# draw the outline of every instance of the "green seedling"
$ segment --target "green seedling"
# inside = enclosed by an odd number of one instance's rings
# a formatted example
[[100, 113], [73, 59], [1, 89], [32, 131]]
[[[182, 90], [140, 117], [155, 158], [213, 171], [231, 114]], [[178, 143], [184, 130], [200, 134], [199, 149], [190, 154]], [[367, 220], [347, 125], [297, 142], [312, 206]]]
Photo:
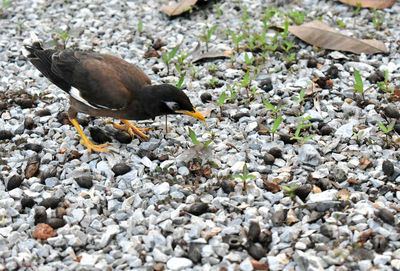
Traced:
[[280, 111], [287, 105], [285, 104], [284, 104], [280, 106], [275, 106], [273, 105], [268, 101], [264, 99], [263, 98], [263, 102], [267, 110], [268, 111], [272, 111], [275, 116], [277, 116]]
[[208, 67], [208, 68], [211, 73], [215, 73], [217, 70], [217, 65], [216, 67], [215, 63], [211, 63]]
[[0, 16], [4, 15], [3, 14], [3, 10], [5, 9], [12, 4], [12, 1], [10, 1], [2, 0], [0, 8]]
[[226, 99], [229, 100], [231, 102], [233, 102], [235, 99], [237, 92], [235, 90], [237, 86], [236, 82], [235, 84], [234, 84], [231, 86], [227, 84], [226, 88], [230, 91], [230, 94], [228, 98]]
[[394, 87], [390, 87], [389, 85], [388, 72], [386, 69], [384, 72], [384, 81], [378, 82], [377, 85], [381, 90], [387, 93], [392, 93], [394, 89]]
[[354, 88], [356, 92], [361, 94], [363, 99], [364, 100], [365, 100], [364, 91], [364, 87], [362, 79], [358, 71], [358, 70], [355, 69], [354, 72], [355, 83], [353, 83]]
[[292, 18], [292, 20], [295, 24], [299, 25], [303, 23], [306, 15], [305, 13], [297, 11], [290, 11], [288, 15], [291, 20]]
[[391, 122], [388, 126], [386, 126], [379, 121], [377, 121], [377, 123], [382, 132], [386, 135], [386, 140], [388, 143], [389, 135], [393, 129], [395, 124], [395, 121]]
[[290, 24], [287, 18], [286, 19], [284, 23], [284, 30], [281, 35], [283, 39], [286, 39], [288, 35], [289, 31], [288, 32], [288, 28]]
[[303, 130], [313, 125], [311, 124], [313, 123], [304, 123], [307, 121], [312, 117], [308, 116], [304, 118], [301, 118], [301, 123], [297, 125], [297, 127], [295, 132], [295, 136], [291, 138], [300, 141], [305, 142], [313, 137], [313, 135], [305, 136], [300, 136], [300, 134], [302, 131]]
[[223, 91], [220, 96], [218, 100], [218, 102], [217, 106], [221, 108], [222, 111], [222, 107], [225, 102], [226, 98], [226, 93], [227, 92]]
[[223, 12], [221, 8], [220, 9], [220, 4], [217, 3], [212, 6], [216, 9], [216, 13], [220, 16], [224, 13]]
[[340, 28], [344, 29], [346, 27], [345, 23], [341, 20], [340, 19], [336, 21], [336, 22]]
[[176, 85], [177, 88], [181, 88], [182, 84], [183, 84], [186, 73], [185, 71], [183, 74], [182, 73], [180, 79]]
[[235, 178], [240, 178], [242, 180], [244, 189], [246, 189], [246, 181], [249, 179], [255, 179], [256, 177], [255, 175], [249, 174], [246, 162], [243, 166], [243, 173], [242, 175], [238, 174], [233, 175], [232, 177]]
[[362, 7], [362, 3], [360, 2], [356, 2], [356, 9], [354, 11], [354, 15], [358, 15]]
[[283, 59], [288, 63], [290, 63], [295, 59], [296, 55], [294, 52], [292, 53], [288, 56]]
[[276, 132], [282, 121], [282, 116], [279, 115], [275, 120], [272, 126], [271, 132], [272, 138], [273, 141], [274, 139], [274, 135]]
[[302, 104], [304, 102], [305, 94], [305, 89], [302, 89], [299, 94], [299, 97], [294, 97], [293, 99], [299, 103]]
[[57, 36], [57, 37], [61, 39], [63, 44], [61, 46], [58, 42], [58, 39], [56, 38], [55, 37], [54, 42], [57, 48], [60, 48], [65, 49], [68, 41], [70, 39], [70, 35], [69, 30], [64, 31], [60, 29], [56, 30], [54, 32]]
[[163, 61], [167, 67], [167, 73], [168, 75], [170, 71], [169, 66], [170, 61], [174, 58], [179, 48], [179, 45], [175, 46], [170, 52], [164, 51], [163, 52]]
[[299, 186], [293, 185], [289, 186], [283, 185], [281, 185], [281, 189], [284, 190], [285, 193], [288, 194], [291, 199], [294, 200], [296, 196], [295, 192], [298, 187]]
[[203, 27], [202, 31], [202, 35], [199, 36], [200, 39], [206, 43], [206, 50], [208, 53], [208, 45], [211, 38], [211, 35], [216, 31], [217, 27], [217, 24], [209, 29], [207, 27]]
[[381, 29], [384, 22], [385, 21], [384, 14], [380, 12], [375, 12], [372, 19], [372, 24], [373, 22], [374, 27], [376, 30], [380, 30]]
[[144, 23], [140, 22], [138, 24], [138, 30], [139, 36], [143, 31], [143, 24]]
[[294, 43], [290, 41], [284, 40], [283, 39], [281, 46], [281, 47], [286, 53], [290, 53], [288, 52], [294, 47]]
[[218, 80], [216, 78], [212, 77], [208, 83], [208, 88], [215, 88], [217, 86], [218, 82]]
[[214, 133], [209, 133], [211, 134], [211, 138], [203, 143], [202, 143], [198, 140], [197, 136], [193, 130], [189, 128], [189, 135], [194, 145], [197, 146], [203, 144], [204, 147], [208, 147], [213, 141], [214, 137]]
[[247, 22], [249, 18], [247, 8], [246, 4], [245, 6], [244, 4], [243, 9], [242, 22], [245, 23]]
[[245, 36], [243, 35], [236, 35], [233, 31], [229, 30], [228, 29], [228, 33], [231, 37], [231, 38], [235, 45], [236, 51], [237, 52], [239, 52], [239, 46], [240, 42], [244, 39]]

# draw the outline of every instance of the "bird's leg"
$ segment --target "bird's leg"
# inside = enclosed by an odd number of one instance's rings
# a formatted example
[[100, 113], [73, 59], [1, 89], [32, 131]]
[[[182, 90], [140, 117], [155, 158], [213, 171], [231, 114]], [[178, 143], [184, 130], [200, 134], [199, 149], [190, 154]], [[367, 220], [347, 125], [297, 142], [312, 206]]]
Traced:
[[127, 131], [132, 137], [135, 135], [139, 136], [142, 139], [147, 141], [148, 140], [148, 136], [147, 136], [143, 133], [140, 131], [146, 131], [150, 129], [148, 128], [138, 128], [133, 125], [129, 120], [124, 119], [120, 119], [121, 122], [125, 124], [124, 125], [120, 125], [115, 123], [113, 125], [115, 128]]
[[96, 145], [88, 139], [85, 135], [76, 118], [69, 118], [70, 121], [74, 126], [76, 128], [82, 139], [81, 138], [81, 143], [88, 148], [88, 152], [91, 153], [92, 151], [99, 152], [108, 152], [109, 150], [103, 147], [109, 146], [108, 145], [110, 144], [104, 143], [106, 144]]
[[167, 115], [165, 115], [165, 134], [168, 134], [167, 119]]

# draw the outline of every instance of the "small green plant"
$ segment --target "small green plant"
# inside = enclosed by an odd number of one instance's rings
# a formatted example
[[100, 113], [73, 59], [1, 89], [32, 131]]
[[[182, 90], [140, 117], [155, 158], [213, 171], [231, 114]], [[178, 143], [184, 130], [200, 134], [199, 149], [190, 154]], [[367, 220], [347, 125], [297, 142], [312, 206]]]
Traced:
[[375, 12], [372, 19], [372, 24], [373, 22], [374, 27], [376, 30], [380, 30], [381, 29], [383, 24], [385, 20], [384, 15], [382, 12]]
[[211, 35], [216, 31], [217, 27], [217, 24], [209, 29], [207, 27], [203, 27], [202, 31], [202, 35], [199, 36], [200, 39], [206, 43], [206, 50], [208, 53], [208, 45], [211, 38]]
[[212, 6], [216, 9], [216, 13], [220, 16], [224, 13], [223, 12], [221, 8], [220, 9], [220, 4], [218, 3], [217, 3]]
[[378, 82], [377, 85], [381, 90], [387, 93], [391, 94], [393, 92], [394, 88], [395, 87], [390, 87], [389, 84], [388, 72], [386, 69], [384, 72], [384, 81]]
[[235, 99], [237, 93], [235, 89], [236, 89], [237, 85], [236, 83], [232, 85], [233, 86], [227, 85], [226, 87], [230, 92], [230, 94], [228, 98], [227, 99], [231, 102], [233, 102]]
[[218, 84], [218, 80], [214, 77], [212, 77], [208, 83], [208, 88], [216, 88]]
[[217, 71], [217, 67], [216, 67], [215, 63], [211, 63], [208, 67], [208, 68], [211, 73], [215, 73]]
[[218, 100], [217, 106], [220, 107], [220, 108], [222, 112], [222, 107], [225, 102], [226, 98], [226, 93], [227, 92], [223, 91], [220, 96]]
[[284, 104], [280, 106], [275, 106], [273, 105], [268, 101], [264, 99], [263, 98], [263, 102], [267, 110], [268, 111], [272, 111], [275, 116], [277, 116], [280, 111], [287, 105], [285, 104]]
[[256, 177], [255, 175], [249, 174], [246, 162], [243, 166], [242, 173], [243, 174], [236, 174], [231, 177], [236, 178], [240, 178], [242, 180], [244, 189], [246, 189], [246, 181], [249, 179], [255, 179]]
[[4, 15], [3, 14], [4, 9], [5, 9], [12, 4], [12, 1], [10, 1], [2, 0], [0, 8], [0, 16]]
[[189, 128], [189, 135], [192, 141], [195, 146], [203, 144], [204, 147], [208, 147], [213, 141], [214, 137], [214, 133], [209, 133], [211, 134], [211, 138], [203, 143], [202, 143], [198, 140], [197, 136], [193, 130]]
[[379, 121], [377, 121], [377, 123], [382, 132], [386, 135], [386, 140], [388, 143], [389, 137], [389, 135], [393, 129], [395, 124], [395, 121], [391, 122], [388, 126], [386, 126]]
[[143, 22], [139, 22], [138, 25], [138, 32], [140, 36], [143, 31]]
[[290, 11], [288, 15], [291, 20], [292, 18], [292, 20], [295, 24], [299, 25], [303, 23], [306, 15], [305, 13], [297, 11]]
[[354, 11], [354, 15], [358, 15], [362, 7], [362, 6], [361, 2], [356, 2], [356, 9]]
[[[69, 29], [65, 30], [66, 31], [60, 29], [56, 30], [53, 32], [55, 33], [57, 38], [54, 38], [53, 40], [57, 48], [64, 49], [66, 48], [67, 43], [70, 38], [70, 36]], [[58, 42], [58, 38], [61, 39], [62, 43], [63, 44], [59, 44]]]
[[358, 70], [355, 69], [354, 72], [355, 83], [353, 83], [354, 88], [356, 92], [361, 94], [363, 99], [364, 100], [365, 100], [364, 89], [364, 87], [362, 79], [358, 71]]
[[336, 22], [340, 28], [344, 29], [346, 26], [344, 22], [342, 20], [338, 19]]
[[179, 45], [175, 46], [170, 52], [164, 51], [163, 52], [163, 61], [167, 67], [167, 73], [168, 75], [170, 71], [169, 66], [170, 61], [174, 58], [179, 48]]
[[305, 94], [305, 89], [302, 89], [299, 94], [299, 97], [294, 97], [293, 99], [299, 103], [302, 104], [304, 102]]
[[282, 190], [287, 194], [288, 194], [291, 199], [294, 200], [296, 196], [295, 192], [298, 187], [299, 186], [293, 185], [289, 186], [283, 185], [281, 185]]
[[183, 84], [186, 73], [185, 71], [183, 74], [182, 73], [180, 79], [176, 85], [177, 88], [181, 88], [182, 84]]
[[273, 141], [274, 139], [274, 135], [276, 132], [282, 121], [282, 116], [279, 115], [275, 120], [272, 126], [271, 132], [272, 138]]
[[241, 48], [239, 46], [240, 42], [246, 37], [243, 35], [238, 35], [232, 31], [230, 30], [228, 30], [228, 34], [232, 37], [231, 38], [235, 45], [236, 51], [237, 52], [239, 52], [239, 48]]
[[295, 133], [295, 135], [291, 138], [300, 141], [305, 142], [313, 137], [313, 135], [305, 136], [300, 136], [300, 133], [307, 128], [313, 125], [311, 124], [313, 123], [304, 123], [307, 121], [312, 118], [309, 116], [308, 116], [304, 118], [301, 118], [301, 123], [297, 125]]

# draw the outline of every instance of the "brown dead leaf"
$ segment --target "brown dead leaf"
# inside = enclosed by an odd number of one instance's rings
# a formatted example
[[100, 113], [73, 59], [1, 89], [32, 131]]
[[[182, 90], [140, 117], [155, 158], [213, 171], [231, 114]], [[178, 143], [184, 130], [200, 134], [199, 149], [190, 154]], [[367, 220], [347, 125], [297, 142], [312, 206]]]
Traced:
[[366, 157], [362, 157], [359, 164], [359, 168], [360, 168], [364, 170], [365, 170], [371, 166], [372, 165], [372, 161], [368, 158]]
[[192, 64], [193, 63], [201, 61], [205, 61], [223, 58], [230, 58], [233, 53], [232, 51], [208, 51], [210, 52], [206, 52], [200, 55], [193, 56]]
[[354, 53], [358, 54], [362, 53], [371, 54], [386, 52], [388, 51], [385, 45], [382, 41], [374, 40], [362, 40], [350, 37], [339, 33], [335, 30], [330, 27], [326, 24], [318, 20], [314, 21], [297, 26], [289, 26], [289, 32], [296, 36], [305, 42], [322, 48], [340, 51], [345, 51]]
[[162, 11], [171, 17], [179, 15], [189, 10], [190, 10], [191, 7], [196, 4], [197, 0], [181, 0], [177, 3], [173, 3], [167, 6], [167, 5], [162, 6]]
[[262, 262], [252, 259], [250, 259], [252, 265], [255, 271], [256, 270], [261, 270], [268, 271], [269, 269], [269, 265], [266, 263]]
[[395, 0], [338, 0], [342, 3], [353, 6], [357, 6], [358, 4], [356, 3], [360, 3], [362, 8], [373, 8], [382, 9], [391, 7], [395, 2]]
[[360, 234], [359, 239], [359, 243], [360, 241], [362, 245], [363, 244], [367, 242], [370, 238], [371, 237], [373, 232], [372, 229], [369, 229], [365, 231]]

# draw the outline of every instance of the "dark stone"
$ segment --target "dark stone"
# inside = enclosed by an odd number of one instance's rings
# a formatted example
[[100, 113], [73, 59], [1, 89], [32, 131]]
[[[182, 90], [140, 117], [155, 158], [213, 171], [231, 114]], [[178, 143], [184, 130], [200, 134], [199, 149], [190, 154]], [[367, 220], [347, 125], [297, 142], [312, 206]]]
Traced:
[[81, 126], [85, 127], [88, 126], [89, 122], [90, 122], [90, 118], [88, 117], [83, 116], [83, 117], [78, 118], [78, 122]]
[[330, 189], [332, 186], [332, 184], [330, 180], [326, 178], [321, 178], [323, 179], [319, 179], [315, 181], [315, 185], [317, 186], [323, 191]]
[[313, 211], [312, 211], [310, 215], [309, 220], [308, 219], [307, 223], [313, 223], [317, 221], [324, 216], [324, 213], [323, 212]]
[[259, 87], [266, 92], [268, 92], [272, 90], [273, 88], [272, 82], [270, 77], [267, 78], [260, 82], [260, 83]]
[[320, 134], [324, 136], [326, 135], [330, 135], [334, 133], [335, 129], [333, 127], [326, 125], [324, 126], [320, 129]]
[[281, 149], [277, 147], [272, 147], [274, 148], [271, 148], [268, 152], [276, 158], [282, 158], [282, 151]]
[[162, 49], [160, 48], [164, 46], [164, 43], [161, 39], [158, 39], [153, 43], [152, 47], [156, 50]]
[[43, 149], [43, 147], [41, 145], [32, 143], [28, 143], [24, 145], [24, 149], [27, 150], [31, 150], [37, 153], [41, 152]]
[[339, 183], [344, 181], [347, 180], [347, 175], [345, 171], [342, 168], [336, 167], [330, 172], [331, 177], [337, 182], [339, 182]]
[[28, 163], [25, 170], [25, 177], [28, 179], [32, 177], [37, 175], [39, 171], [39, 167], [40, 165], [39, 158], [36, 156], [32, 156], [34, 157], [29, 158]]
[[41, 174], [40, 178], [41, 176], [41, 182], [44, 183], [47, 178], [56, 177], [57, 173], [57, 168], [54, 166], [50, 166]]
[[304, 202], [312, 190], [312, 187], [309, 185], [302, 185], [295, 189], [294, 194], [297, 196]]
[[398, 134], [400, 134], [400, 122], [398, 121], [396, 121], [394, 128], [395, 132]]
[[264, 230], [260, 233], [259, 238], [259, 242], [264, 248], [268, 248], [269, 244], [272, 242], [272, 233], [268, 230]]
[[192, 260], [193, 263], [197, 263], [201, 262], [201, 250], [197, 244], [192, 243], [189, 245], [188, 254], [188, 258]]
[[6, 130], [0, 130], [0, 140], [8, 140], [12, 139], [13, 135], [11, 132], [12, 131]]
[[74, 179], [78, 184], [79, 186], [83, 188], [90, 189], [93, 185], [93, 180], [92, 176], [87, 175], [81, 176], [74, 178]]
[[155, 153], [149, 150], [141, 149], [140, 148], [137, 154], [140, 158], [147, 157], [151, 160], [154, 161], [152, 160], [157, 160], [158, 158], [155, 154]]
[[377, 83], [385, 80], [384, 77], [384, 73], [381, 71], [379, 70], [375, 72], [370, 74], [367, 78], [367, 79], [371, 84], [375, 84]]
[[375, 212], [375, 215], [382, 220], [382, 221], [391, 225], [393, 225], [395, 221], [393, 213], [388, 210], [389, 209], [384, 208], [380, 208], [379, 210]]
[[297, 142], [295, 139], [292, 139], [292, 136], [287, 134], [281, 134], [283, 133], [279, 134], [280, 138], [284, 143], [285, 144], [293, 144]]
[[266, 256], [266, 252], [263, 247], [260, 246], [255, 244], [251, 244], [248, 248], [247, 250], [250, 256], [252, 256], [255, 260], [259, 260], [263, 257]]
[[[363, 248], [364, 247], [359, 247], [354, 249], [353, 249], [351, 253], [354, 258], [356, 259], [356, 261], [368, 260], [372, 260], [374, 257], [373, 253], [371, 250]], [[355, 270], [360, 270], [358, 269], [357, 269]]]
[[328, 89], [332, 88], [332, 83], [328, 77], [319, 77], [316, 81], [315, 83], [319, 85], [318, 86], [322, 88], [323, 89]]
[[29, 117], [27, 117], [24, 121], [24, 127], [25, 129], [30, 130], [34, 128], [34, 122], [33, 118]]
[[212, 95], [210, 93], [206, 92], [205, 92], [201, 94], [200, 98], [203, 104], [204, 103], [208, 103], [212, 101]]
[[40, 117], [47, 116], [51, 115], [51, 112], [47, 109], [41, 109], [37, 111], [36, 110], [35, 115]]
[[387, 117], [392, 118], [400, 119], [400, 113], [397, 107], [398, 106], [392, 105], [394, 104], [390, 104], [384, 108], [384, 113]]
[[47, 219], [47, 215], [46, 210], [42, 209], [39, 209], [35, 211], [34, 219], [34, 223], [35, 225], [43, 223], [46, 223]]
[[76, 150], [72, 150], [67, 153], [66, 154], [66, 160], [67, 162], [75, 159], [79, 159], [80, 158], [82, 154], [78, 153], [80, 152]]
[[42, 200], [39, 205], [45, 207], [46, 209], [49, 208], [53, 209], [57, 208], [59, 204], [62, 200], [62, 199], [54, 197], [50, 197]]
[[63, 207], [57, 207], [56, 210], [56, 217], [58, 218], [62, 218], [66, 213], [66, 209]]
[[169, 159], [169, 156], [166, 154], [160, 156], [156, 159], [159, 160], [161, 162], [165, 161]]
[[261, 230], [260, 227], [259, 223], [251, 220], [249, 228], [247, 235], [247, 237], [248, 241], [253, 242], [258, 242]]
[[57, 116], [58, 123], [59, 122], [63, 125], [70, 124], [69, 117], [68, 118], [68, 113], [66, 112], [60, 112]]
[[9, 191], [19, 187], [22, 183], [23, 182], [23, 178], [19, 175], [14, 175], [11, 177], [10, 178], [7, 183], [7, 191]]
[[198, 202], [191, 205], [188, 210], [188, 213], [198, 216], [199, 216], [207, 212], [208, 212], [209, 208], [208, 204], [199, 202]]
[[286, 217], [288, 210], [286, 209], [282, 209], [284, 210], [279, 210], [272, 213], [271, 216], [271, 221], [274, 226], [279, 226], [283, 225], [286, 219]]
[[131, 172], [131, 167], [128, 165], [124, 163], [119, 163], [117, 164], [112, 167], [112, 171], [115, 173], [115, 177], [118, 176], [123, 175], [129, 172], [130, 170]]
[[105, 132], [105, 131], [97, 127], [90, 127], [89, 130], [92, 140], [99, 144], [103, 144], [107, 142], [112, 142], [112, 140]]
[[374, 236], [372, 240], [372, 243], [375, 250], [379, 253], [382, 253], [387, 250], [386, 249], [388, 244], [388, 239], [384, 236], [379, 234], [375, 236]]
[[312, 58], [308, 59], [307, 63], [307, 67], [309, 68], [313, 68], [317, 67], [318, 62], [317, 61], [315, 58]]
[[229, 180], [222, 180], [221, 185], [221, 187], [224, 192], [224, 193], [228, 194], [234, 192], [235, 183]]
[[383, 173], [387, 176], [392, 176], [394, 173], [394, 166], [392, 162], [388, 160], [385, 160], [382, 164], [382, 169]]
[[32, 108], [33, 106], [33, 100], [28, 98], [17, 98], [16, 100], [15, 98], [15, 103], [20, 106], [20, 107], [24, 109], [27, 108]]
[[339, 71], [337, 67], [333, 65], [332, 64], [328, 70], [327, 69], [326, 76], [327, 76], [331, 79], [339, 78], [338, 77]]
[[121, 130], [119, 130], [115, 132], [114, 137], [117, 141], [123, 144], [128, 144], [132, 142], [132, 137], [128, 132]]
[[222, 239], [225, 243], [229, 244], [230, 249], [236, 249], [241, 247], [242, 245], [242, 241], [239, 236], [235, 235], [227, 235], [222, 238]]
[[263, 156], [263, 160], [266, 165], [270, 165], [274, 164], [275, 158], [272, 154], [268, 153], [267, 153]]
[[7, 103], [5, 102], [1, 102], [0, 100], [0, 110], [4, 110], [7, 109]]
[[250, 117], [250, 114], [247, 112], [242, 112], [238, 113], [232, 116], [232, 118], [235, 122], [239, 121], [242, 117]]
[[35, 204], [35, 202], [33, 198], [29, 197], [26, 197], [26, 196], [21, 199], [21, 205], [22, 209], [27, 208], [32, 208]]
[[63, 227], [66, 223], [64, 219], [60, 218], [49, 218], [48, 220], [47, 218], [46, 224], [47, 224], [53, 228], [53, 229], [57, 229]]
[[333, 230], [331, 226], [329, 225], [324, 224], [322, 225], [321, 225], [320, 229], [320, 233], [329, 238], [332, 238], [333, 236]]

